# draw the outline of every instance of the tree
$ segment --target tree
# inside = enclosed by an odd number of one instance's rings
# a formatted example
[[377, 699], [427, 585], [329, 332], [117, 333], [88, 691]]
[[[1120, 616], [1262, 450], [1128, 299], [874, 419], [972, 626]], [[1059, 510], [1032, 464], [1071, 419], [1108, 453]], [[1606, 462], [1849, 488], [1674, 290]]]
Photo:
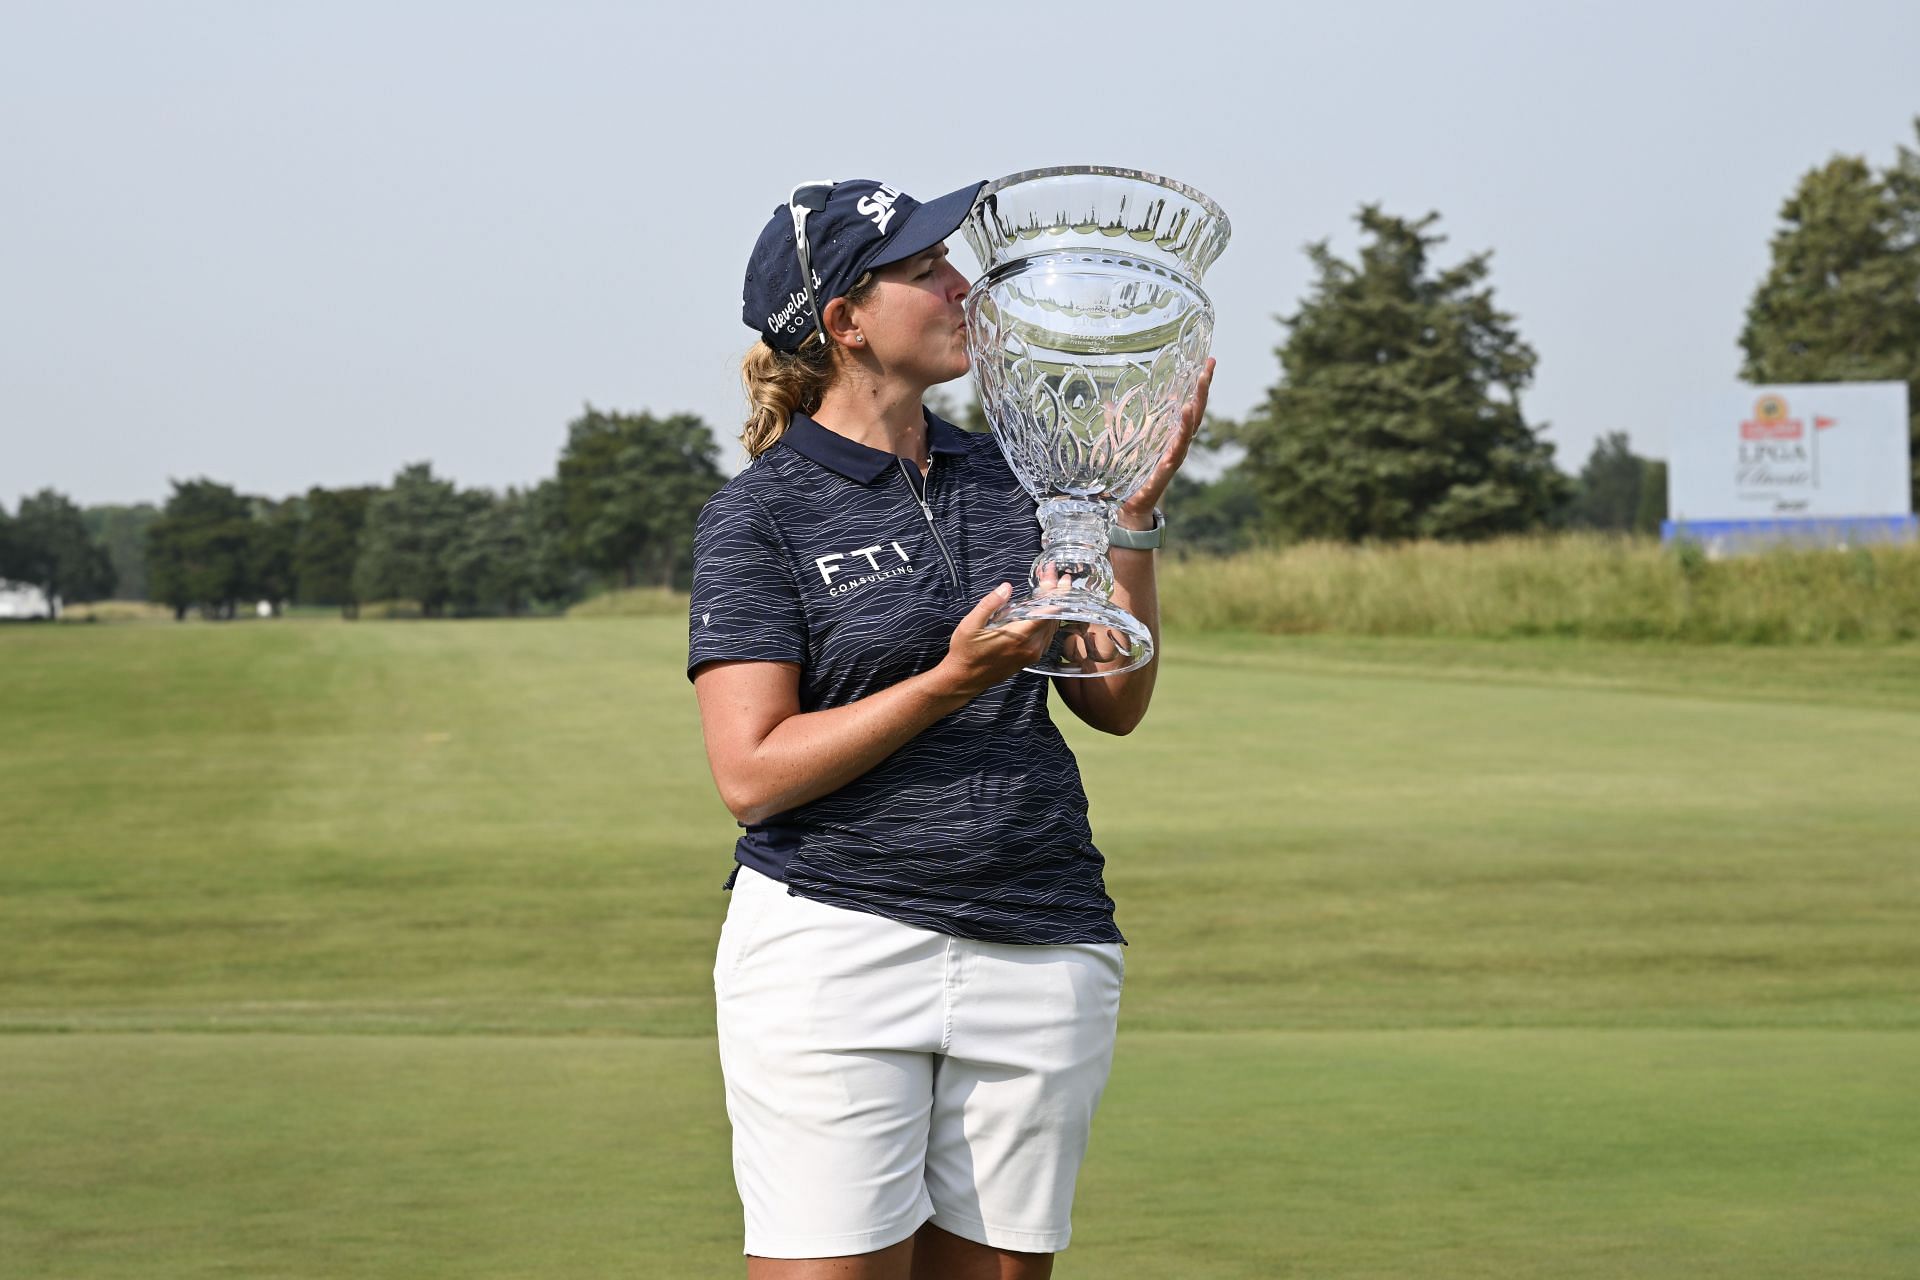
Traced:
[[526, 495], [511, 488], [502, 498], [479, 492], [468, 498], [472, 505], [459, 532], [448, 550], [447, 563], [451, 603], [461, 612], [504, 612], [511, 616], [521, 614], [532, 600], [534, 585], [534, 551], [528, 528]]
[[[1244, 460], [1245, 427], [1241, 423], [1208, 413], [1195, 436], [1185, 468], [1175, 475], [1161, 503], [1169, 522], [1170, 545], [1179, 553], [1195, 551], [1205, 554], [1226, 555], [1249, 548], [1259, 542], [1266, 515], [1259, 491]], [[1198, 479], [1199, 471], [1213, 471], [1212, 480]]]
[[1771, 269], [1750, 300], [1740, 342], [1745, 356], [1741, 376], [1755, 383], [1896, 380], [1909, 384], [1909, 466], [1916, 492], [1920, 492], [1920, 155], [1901, 147], [1896, 165], [1878, 177], [1860, 156], [1838, 156], [1806, 174], [1779, 211], [1782, 225], [1771, 241]]
[[305, 497], [306, 516], [293, 550], [293, 569], [301, 603], [339, 606], [345, 619], [357, 618], [360, 598], [354, 588], [354, 574], [368, 505], [377, 488], [363, 487], [332, 490], [314, 486]]
[[1552, 465], [1552, 449], [1522, 417], [1517, 395], [1531, 381], [1536, 360], [1486, 286], [1489, 255], [1483, 253], [1445, 271], [1430, 267], [1430, 252], [1445, 239], [1429, 232], [1438, 214], [1410, 222], [1365, 205], [1356, 218], [1366, 236], [1357, 266], [1337, 258], [1325, 241], [1308, 247], [1318, 277], [1277, 350], [1283, 373], [1261, 412], [1241, 430], [1248, 452], [1245, 463], [1277, 531], [1296, 538], [1477, 538], [1539, 526], [1565, 501], [1567, 481]]
[[566, 514], [564, 492], [557, 478], [546, 478], [527, 492], [522, 521], [529, 548], [532, 599], [543, 604], [565, 604], [579, 598], [587, 585], [585, 572], [574, 560]]
[[114, 573], [114, 596], [124, 600], [144, 600], [148, 598], [148, 583], [145, 552], [147, 530], [160, 514], [159, 509], [149, 502], [130, 505], [100, 505], [86, 508], [83, 513], [91, 537], [106, 548]]
[[249, 579], [253, 593], [270, 604], [276, 616], [298, 593], [296, 552], [306, 513], [305, 500], [297, 496], [278, 502], [256, 497], [250, 501], [255, 525], [250, 548]]
[[105, 548], [91, 537], [82, 510], [67, 497], [50, 488], [22, 499], [10, 528], [9, 576], [40, 588], [57, 615], [63, 603], [95, 600], [111, 595], [114, 583], [112, 563]]
[[255, 523], [250, 502], [228, 486], [204, 479], [172, 482], [174, 490], [160, 516], [147, 530], [147, 556], [150, 598], [159, 599], [174, 608], [176, 620], [183, 619], [189, 609], [198, 606], [208, 618], [233, 618], [237, 601], [256, 595], [253, 574], [255, 554]]
[[412, 464], [397, 474], [391, 488], [374, 495], [368, 503], [353, 580], [353, 591], [359, 600], [406, 599], [416, 600], [427, 617], [439, 617], [453, 596], [447, 561], [467, 516], [486, 495], [462, 495], [452, 482], [434, 477], [429, 463]]
[[1185, 471], [1176, 473], [1160, 504], [1167, 514], [1167, 547], [1181, 551], [1199, 551], [1208, 555], [1232, 555], [1237, 551], [1245, 551], [1260, 539], [1261, 515], [1260, 494], [1244, 465], [1237, 462], [1210, 480], [1197, 480]]
[[1573, 495], [1568, 508], [1568, 521], [1573, 527], [1623, 532], [1634, 529], [1640, 509], [1648, 462], [1631, 451], [1626, 432], [1609, 432], [1596, 441], [1588, 460], [1575, 480]]
[[555, 482], [547, 481], [531, 490], [509, 489], [502, 497], [482, 492], [467, 495], [472, 507], [447, 556], [452, 604], [460, 612], [522, 614], [535, 604], [561, 603], [576, 595], [572, 569], [566, 558], [566, 531]]
[[1668, 518], [1668, 465], [1665, 461], [1648, 459], [1643, 462], [1644, 469], [1639, 501], [1633, 527], [1635, 532], [1645, 534], [1660, 534], [1663, 522]]
[[666, 586], [689, 568], [693, 535], [700, 507], [724, 481], [717, 464], [718, 449], [706, 424], [695, 415], [683, 414], [657, 419], [649, 414], [602, 413], [588, 405], [572, 424], [558, 466], [558, 478], [575, 556], [588, 568], [620, 574], [625, 585], [634, 585], [643, 569], [650, 579]]
[[1176, 474], [1161, 503], [1169, 523], [1169, 546], [1182, 552], [1191, 551], [1223, 556], [1249, 548], [1257, 541], [1264, 513], [1260, 496], [1244, 464], [1234, 464], [1210, 481], [1201, 481], [1183, 471]]
[[13, 520], [6, 510], [4, 502], [0, 502], [0, 584], [16, 578]]

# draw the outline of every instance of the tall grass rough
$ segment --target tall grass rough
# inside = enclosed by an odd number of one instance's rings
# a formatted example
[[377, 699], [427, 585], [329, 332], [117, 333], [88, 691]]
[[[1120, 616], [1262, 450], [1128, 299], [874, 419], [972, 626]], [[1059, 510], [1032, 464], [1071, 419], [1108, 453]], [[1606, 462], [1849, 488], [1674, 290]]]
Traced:
[[1667, 548], [1648, 540], [1593, 533], [1460, 543], [1419, 542], [1389, 545], [1301, 544], [1226, 557], [1169, 557], [1160, 574], [1164, 616], [1192, 629], [1278, 633], [1503, 638], [1558, 636], [1592, 639], [1767, 644], [1904, 641], [1920, 636], [1920, 546], [1863, 547], [1837, 551], [1784, 549], [1739, 558], [1709, 559], [1687, 544]]

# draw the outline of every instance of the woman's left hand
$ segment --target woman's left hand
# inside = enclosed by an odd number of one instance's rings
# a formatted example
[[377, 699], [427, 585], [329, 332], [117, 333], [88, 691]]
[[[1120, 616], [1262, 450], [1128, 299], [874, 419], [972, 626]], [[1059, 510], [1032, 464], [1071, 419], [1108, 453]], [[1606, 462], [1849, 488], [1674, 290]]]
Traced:
[[1216, 361], [1209, 357], [1199, 378], [1194, 395], [1183, 408], [1179, 427], [1145, 484], [1121, 505], [1117, 514], [1124, 528], [1150, 529], [1154, 522], [1154, 513], [1173, 477], [1184, 461], [1205, 414]]

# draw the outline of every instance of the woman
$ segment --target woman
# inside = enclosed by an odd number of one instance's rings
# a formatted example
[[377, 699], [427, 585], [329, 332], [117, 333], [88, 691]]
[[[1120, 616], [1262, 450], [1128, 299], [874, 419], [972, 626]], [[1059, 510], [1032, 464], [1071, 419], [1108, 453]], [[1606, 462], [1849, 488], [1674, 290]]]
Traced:
[[[706, 504], [697, 532], [689, 662], [712, 770], [723, 801], [743, 827], [715, 971], [720, 1042], [752, 1280], [1046, 1277], [1068, 1238], [1072, 1189], [1111, 1058], [1123, 962], [1076, 765], [1045, 710], [1048, 680], [1023, 671], [1055, 642], [1051, 623], [986, 627], [1040, 549], [1033, 506], [989, 438], [965, 434], [922, 409], [924, 392], [968, 372], [962, 277], [943, 248], [974, 202], [977, 184], [923, 205], [889, 185], [863, 180], [802, 185], [762, 230], [746, 272], [743, 317], [762, 339], [743, 363], [753, 414], [742, 437], [754, 461]], [[1152, 549], [1160, 537], [1155, 505], [1185, 453], [1204, 408], [1212, 364], [1152, 480], [1119, 509], [1113, 555], [1116, 601], [1158, 632]], [[1068, 707], [1091, 726], [1123, 735], [1145, 715], [1156, 672], [1152, 664], [1120, 676], [1058, 682]], [[1063, 641], [1091, 666], [1112, 657], [1075, 635]]]

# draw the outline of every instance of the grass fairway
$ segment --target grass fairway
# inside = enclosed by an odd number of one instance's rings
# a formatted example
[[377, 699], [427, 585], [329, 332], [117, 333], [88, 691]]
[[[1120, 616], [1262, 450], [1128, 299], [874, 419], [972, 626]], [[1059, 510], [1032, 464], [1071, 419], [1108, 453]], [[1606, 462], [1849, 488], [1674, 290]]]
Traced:
[[[1175, 636], [1153, 718], [1126, 741], [1074, 731], [1131, 953], [1121, 1049], [1061, 1277], [1902, 1277], [1920, 1273], [1920, 787], [1920, 647], [1725, 649], [1554, 643]], [[706, 777], [676, 619], [533, 622], [42, 627], [0, 631], [0, 1277], [739, 1275], [707, 979], [731, 829]]]
[[[1735, 1280], [1913, 1275], [1920, 1253], [1912, 1192], [1920, 1183], [1920, 1113], [1911, 1103], [1920, 1042], [1916, 1033], [1425, 1031], [1127, 1035], [1082, 1186], [1076, 1241], [1057, 1273], [1094, 1277], [1724, 1277]], [[740, 1273], [716, 1061], [704, 1039], [162, 1034], [11, 1037], [0, 1060], [0, 1124], [16, 1143], [0, 1193], [0, 1219], [10, 1236], [0, 1274], [25, 1277], [547, 1277], [612, 1276], [737, 1277]]]

